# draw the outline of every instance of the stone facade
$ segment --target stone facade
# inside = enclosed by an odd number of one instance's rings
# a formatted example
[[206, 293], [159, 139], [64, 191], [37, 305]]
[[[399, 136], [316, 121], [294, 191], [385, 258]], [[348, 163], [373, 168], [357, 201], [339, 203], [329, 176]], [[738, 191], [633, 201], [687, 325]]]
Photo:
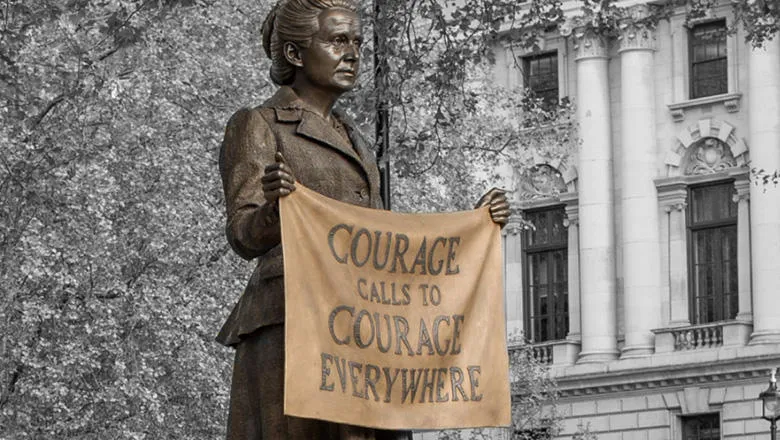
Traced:
[[[562, 394], [557, 408], [563, 423], [557, 439], [568, 439], [585, 426], [601, 440], [683, 440], [683, 426], [690, 417], [705, 414], [716, 416], [719, 439], [768, 439], [770, 425], [762, 419], [758, 394], [767, 387], [770, 369], [780, 365], [780, 187], [760, 187], [750, 181], [750, 167], [780, 170], [780, 43], [777, 38], [760, 50], [747, 45], [741, 29], [725, 38], [727, 82], [722, 93], [692, 99], [690, 43], [691, 27], [719, 17], [729, 24], [734, 20], [731, 6], [725, 0], [707, 20], [687, 24], [683, 9], [653, 28], [626, 26], [618, 38], [607, 39], [576, 30], [568, 35], [551, 34], [542, 42], [543, 51], [558, 53], [559, 96], [574, 98], [582, 144], [566, 160], [567, 192], [539, 199], [516, 201], [521, 211], [546, 206], [563, 206], [568, 230], [568, 336], [540, 344]], [[725, 317], [705, 320], [691, 294], [698, 280], [693, 273], [693, 210], [705, 210], [692, 199], [693, 189], [715, 183], [729, 184], [737, 249], [730, 251], [737, 268], [728, 280], [739, 286]], [[510, 226], [505, 229], [507, 326], [510, 332], [529, 329], [522, 231]], [[523, 76], [514, 57], [524, 55], [509, 39], [497, 46], [496, 80], [508, 87], [523, 86]], [[506, 431], [495, 438], [512, 438]], [[435, 438], [430, 432], [417, 438]]]

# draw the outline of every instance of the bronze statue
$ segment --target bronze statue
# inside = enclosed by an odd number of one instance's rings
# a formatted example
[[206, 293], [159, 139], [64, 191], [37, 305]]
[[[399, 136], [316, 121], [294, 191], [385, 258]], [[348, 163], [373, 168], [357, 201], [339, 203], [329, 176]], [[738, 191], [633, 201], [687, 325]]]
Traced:
[[[411, 435], [402, 431], [389, 431], [342, 425], [323, 421], [284, 416], [283, 411], [284, 351], [284, 289], [278, 199], [291, 193], [298, 182], [328, 197], [359, 206], [382, 209], [379, 187], [379, 173], [368, 142], [345, 116], [332, 109], [339, 96], [355, 87], [360, 65], [361, 28], [356, 0], [280, 0], [263, 24], [263, 46], [272, 63], [271, 78], [280, 88], [271, 98], [256, 108], [238, 110], [228, 122], [220, 154], [220, 167], [227, 208], [227, 238], [235, 252], [245, 259], [257, 259], [258, 264], [243, 294], [217, 337], [218, 342], [236, 348], [227, 436], [228, 440], [291, 439], [406, 439]], [[503, 225], [509, 217], [509, 207], [503, 191], [492, 189], [480, 199], [476, 206], [489, 205], [493, 221]]]

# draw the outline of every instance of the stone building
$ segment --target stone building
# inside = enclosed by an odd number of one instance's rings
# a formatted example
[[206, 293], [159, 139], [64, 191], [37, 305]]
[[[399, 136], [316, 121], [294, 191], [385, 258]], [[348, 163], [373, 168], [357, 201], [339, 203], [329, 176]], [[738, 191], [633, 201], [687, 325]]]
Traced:
[[[574, 101], [581, 145], [567, 159], [536, 163], [535, 176], [517, 193], [520, 216], [535, 227], [523, 228], [518, 220], [506, 226], [506, 310], [509, 333], [522, 331], [558, 382], [561, 394], [558, 409], [563, 421], [557, 438], [565, 439], [586, 427], [601, 440], [704, 440], [769, 438], [769, 424], [761, 418], [760, 392], [767, 388], [770, 370], [780, 363], [780, 187], [753, 184], [750, 169], [780, 170], [780, 39], [776, 38], [758, 50], [745, 43], [744, 31], [725, 32], [735, 19], [731, 5], [724, 1], [709, 17], [687, 22], [684, 8], [651, 28], [628, 25], [617, 38], [605, 38], [575, 29], [568, 35], [548, 34], [533, 53], [514, 46], [510, 35], [497, 47], [496, 79], [508, 87], [526, 86], [551, 101], [568, 97]], [[633, 14], [647, 13], [642, 2], [634, 2]]]

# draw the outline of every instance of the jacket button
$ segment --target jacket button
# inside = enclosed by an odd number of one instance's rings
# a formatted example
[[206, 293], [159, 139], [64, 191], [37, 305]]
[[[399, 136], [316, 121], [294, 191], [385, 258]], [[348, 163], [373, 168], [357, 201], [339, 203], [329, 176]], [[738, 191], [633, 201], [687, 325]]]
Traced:
[[364, 188], [360, 190], [359, 195], [361, 199], [365, 199], [368, 195], [368, 193], [367, 189]]

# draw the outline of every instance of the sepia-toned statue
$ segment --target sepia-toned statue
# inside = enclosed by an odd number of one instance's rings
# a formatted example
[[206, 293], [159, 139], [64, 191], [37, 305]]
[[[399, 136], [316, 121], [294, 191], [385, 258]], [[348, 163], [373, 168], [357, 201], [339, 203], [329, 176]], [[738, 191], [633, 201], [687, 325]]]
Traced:
[[[274, 95], [258, 107], [238, 110], [228, 122], [219, 160], [227, 211], [226, 236], [234, 251], [244, 259], [257, 261], [257, 265], [243, 293], [217, 337], [218, 342], [235, 349], [227, 436], [228, 440], [289, 439], [411, 439], [409, 432], [381, 430], [286, 416], [283, 409], [284, 381], [284, 351], [296, 348], [285, 347], [284, 326], [296, 324], [285, 320], [283, 265], [278, 200], [294, 191], [296, 182], [332, 199], [364, 207], [383, 209], [379, 188], [379, 173], [369, 143], [346, 117], [332, 109], [338, 98], [355, 86], [359, 71], [362, 36], [357, 2], [353, 0], [280, 0], [263, 23], [262, 39], [265, 52], [272, 62], [271, 79], [280, 87]], [[493, 189], [479, 199], [478, 206], [489, 205], [494, 222], [504, 225], [509, 217], [509, 206], [503, 191]]]

